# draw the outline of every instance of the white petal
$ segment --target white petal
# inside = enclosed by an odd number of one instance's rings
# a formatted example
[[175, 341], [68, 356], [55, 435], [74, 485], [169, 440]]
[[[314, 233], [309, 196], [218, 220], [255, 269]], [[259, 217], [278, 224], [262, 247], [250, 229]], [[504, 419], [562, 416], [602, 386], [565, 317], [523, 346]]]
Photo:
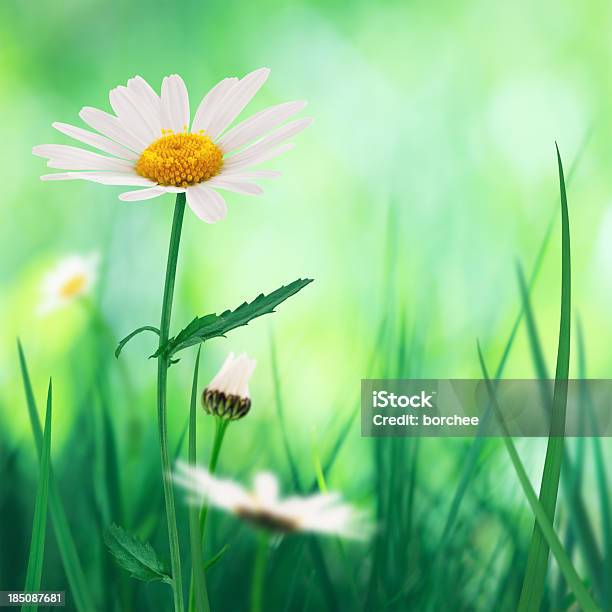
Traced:
[[157, 185], [149, 188], [121, 193], [118, 198], [123, 201], [137, 201], [151, 199], [162, 195], [166, 193], [166, 189], [162, 186]]
[[149, 124], [143, 114], [143, 104], [140, 100], [139, 95], [123, 86], [119, 86], [109, 92], [109, 97], [110, 103], [117, 116], [123, 125], [135, 135], [136, 135], [140, 142], [147, 146], [160, 137], [160, 133], [155, 131], [153, 126]]
[[141, 114], [145, 120], [153, 130], [156, 139], [162, 135], [161, 132], [162, 127], [161, 120], [161, 105], [160, 98], [146, 80], [139, 76], [136, 76], [128, 80], [127, 87], [138, 100], [141, 107]]
[[171, 75], [163, 79], [161, 93], [161, 103], [162, 127], [166, 129], [172, 129], [175, 133], [179, 133], [189, 129], [190, 118], [189, 113], [189, 102], [187, 89], [183, 80], [179, 75]]
[[142, 186], [155, 186], [154, 182], [150, 180], [133, 173], [92, 172], [67, 172], [63, 173], [57, 173], [40, 176], [41, 180], [48, 181], [71, 180], [84, 180], [109, 185]]
[[211, 187], [248, 195], [260, 195], [264, 190], [256, 184], [230, 176], [224, 177], [220, 176], [216, 176], [206, 181], [206, 185]]
[[265, 507], [273, 507], [278, 501], [279, 486], [277, 478], [271, 472], [263, 472], [256, 475], [254, 479], [254, 492], [258, 502]]
[[212, 120], [219, 108], [220, 103], [228, 92], [239, 80], [235, 77], [229, 77], [221, 81], [211, 89], [203, 99], [196, 111], [191, 129], [192, 132], [198, 132], [201, 130], [207, 132]]
[[243, 151], [227, 158], [227, 163], [236, 164], [266, 152], [271, 149], [302, 131], [312, 123], [313, 118], [305, 118], [287, 124], [277, 130], [271, 134], [263, 138]]
[[262, 68], [247, 75], [231, 88], [221, 102], [221, 106], [219, 110], [216, 114], [207, 132], [210, 137], [214, 140], [223, 132], [240, 113], [251, 100], [266, 80], [270, 72], [269, 68]]
[[240, 169], [257, 165], [280, 155], [294, 148], [294, 143], [285, 143], [271, 150], [264, 151], [258, 155], [251, 157], [247, 157], [237, 161], [233, 156], [224, 162], [224, 172], [226, 169], [229, 175]]
[[49, 158], [48, 167], [69, 170], [104, 170], [124, 172], [131, 172], [133, 169], [133, 163], [122, 159], [108, 157], [79, 148], [65, 145], [38, 145], [33, 148], [33, 154], [43, 157]]
[[228, 395], [236, 395], [242, 398], [249, 398], [249, 394], [248, 383], [256, 366], [256, 360], [248, 357], [245, 352], [234, 358], [234, 353], [230, 353], [226, 359], [218, 373], [206, 388], [219, 391]]
[[245, 509], [253, 508], [253, 499], [241, 486], [231, 481], [215, 478], [203, 469], [192, 467], [178, 460], [173, 478], [177, 483], [185, 488], [202, 496], [212, 505], [226, 510], [233, 511], [238, 507]]
[[51, 125], [59, 131], [79, 141], [97, 148], [105, 152], [118, 157], [130, 160], [136, 161], [139, 156], [129, 149], [103, 136], [78, 127], [63, 123], [55, 122]]
[[224, 151], [229, 153], [262, 136], [279, 125], [291, 116], [302, 110], [306, 105], [306, 101], [296, 101], [277, 105], [263, 110], [242, 122], [226, 133], [216, 144]]
[[202, 184], [187, 188], [186, 194], [187, 203], [195, 214], [201, 219], [208, 223], [215, 223], [223, 219], [227, 213], [227, 207], [225, 201], [222, 196], [212, 189], [207, 187]]
[[147, 147], [141, 143], [138, 138], [125, 128], [118, 118], [98, 109], [91, 107], [84, 107], [79, 114], [82, 120], [100, 133], [134, 151], [139, 154]]

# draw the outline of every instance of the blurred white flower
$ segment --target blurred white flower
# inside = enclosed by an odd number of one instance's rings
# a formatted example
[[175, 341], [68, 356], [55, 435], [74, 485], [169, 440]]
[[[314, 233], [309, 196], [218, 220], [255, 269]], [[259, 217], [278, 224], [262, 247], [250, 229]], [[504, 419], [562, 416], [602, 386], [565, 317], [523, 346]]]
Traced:
[[205, 470], [178, 461], [174, 481], [196, 495], [191, 500], [196, 503], [206, 503], [232, 514], [254, 525], [280, 533], [303, 532], [321, 533], [355, 539], [366, 539], [370, 534], [372, 529], [365, 519], [365, 515], [344, 502], [338, 493], [315, 494], [308, 496], [292, 496], [280, 500], [278, 481], [274, 475], [266, 472], [255, 475], [253, 490], [247, 490], [235, 482], [214, 477]]
[[231, 125], [267, 80], [270, 70], [262, 67], [240, 79], [233, 77], [222, 79], [201, 101], [191, 121], [188, 92], [183, 79], [177, 74], [163, 78], [160, 95], [140, 76], [129, 79], [126, 86], [117, 87], [108, 93], [114, 115], [92, 107], [84, 107], [78, 114], [96, 133], [64, 123], [54, 123], [53, 127], [74, 139], [108, 154], [103, 155], [78, 147], [50, 144], [35, 146], [32, 153], [48, 159], [48, 167], [70, 171], [41, 176], [42, 180], [86, 180], [108, 185], [122, 185], [142, 188], [122, 193], [119, 198], [126, 201], [146, 200], [168, 193], [186, 193], [187, 203], [199, 218], [208, 223], [214, 223], [224, 218], [227, 210], [225, 201], [217, 189], [258, 196], [263, 191], [255, 181], [279, 176], [278, 172], [252, 168], [291, 149], [294, 144], [287, 142], [311, 123], [312, 118], [305, 118], [282, 124], [305, 107], [304, 101], [287, 102], [264, 109], [230, 129]]
[[89, 292], [96, 280], [99, 261], [99, 255], [96, 253], [88, 255], [71, 255], [64, 258], [45, 276], [42, 286], [42, 296], [38, 310], [39, 314], [46, 314], [60, 307]]
[[202, 396], [202, 401], [204, 408], [208, 413], [225, 419], [236, 420], [246, 416], [250, 409], [251, 403], [248, 385], [249, 380], [252, 375], [256, 365], [256, 360], [243, 353], [236, 357], [232, 351], [228, 356], [219, 371], [205, 389]]

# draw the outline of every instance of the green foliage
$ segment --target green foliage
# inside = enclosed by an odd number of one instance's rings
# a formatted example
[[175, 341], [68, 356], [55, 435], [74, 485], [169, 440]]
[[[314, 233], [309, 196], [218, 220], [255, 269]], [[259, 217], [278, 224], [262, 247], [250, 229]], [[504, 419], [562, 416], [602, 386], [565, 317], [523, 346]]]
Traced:
[[[510, 436], [506, 430], [505, 435], [503, 439], [512, 463], [526, 498], [533, 512], [541, 535], [545, 542], [548, 549], [552, 550], [560, 569], [584, 612], [599, 612], [600, 608], [596, 605], [584, 584], [580, 578], [565, 551], [555, 531], [546, 508], [536, 495], [531, 483]], [[496, 414], [502, 427], [505, 426], [495, 394], [495, 390], [486, 367], [480, 346], [478, 344], [478, 352], [482, 370], [487, 386], [487, 391]], [[540, 607], [534, 607], [534, 599], [529, 599], [526, 604], [529, 610], [538, 610]]]
[[[36, 495], [30, 547], [24, 591], [29, 592], [36, 592], [40, 590], [43, 565], [46, 533], [48, 500], [50, 465], [51, 430], [52, 406], [52, 385], [50, 380], [48, 390], [44, 431], [43, 436], [42, 449], [39, 466], [39, 478]], [[22, 610], [35, 610], [38, 606], [24, 606]]]
[[276, 307], [310, 283], [314, 279], [299, 279], [278, 289], [267, 295], [261, 294], [250, 303], [245, 302], [234, 310], [227, 310], [220, 315], [210, 314], [201, 317], [197, 317], [166, 344], [160, 347], [152, 357], [156, 357], [165, 352], [169, 357], [183, 349], [216, 337], [222, 337], [228, 332], [238, 327], [246, 325], [254, 319], [266, 314], [273, 313]]
[[[75, 605], [79, 612], [89, 612], [94, 609], [89, 589], [76, 548], [52, 468], [49, 466], [49, 508], [59, 551]], [[20, 341], [18, 344], [19, 361], [23, 384], [31, 427], [39, 458], [42, 459], [43, 451], [43, 434], [39, 420], [38, 413], [24, 351]]]
[[160, 560], [152, 546], [148, 543], [143, 543], [116, 524], [112, 524], [107, 530], [104, 537], [105, 543], [119, 565], [134, 578], [145, 582], [162, 581], [171, 585], [173, 581], [164, 565]]

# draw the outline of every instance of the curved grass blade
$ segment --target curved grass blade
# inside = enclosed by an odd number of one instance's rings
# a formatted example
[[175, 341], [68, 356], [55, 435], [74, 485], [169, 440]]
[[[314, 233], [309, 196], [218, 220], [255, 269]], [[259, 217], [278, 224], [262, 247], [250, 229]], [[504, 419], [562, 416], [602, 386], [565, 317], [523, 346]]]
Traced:
[[[477, 467], [477, 463], [485, 441], [481, 436], [477, 436], [467, 450], [462, 462], [463, 468], [461, 477], [454, 494], [438, 549], [441, 550], [445, 549], [459, 514], [460, 507]], [[549, 221], [541, 243], [539, 247], [529, 280], [528, 287], [530, 292], [535, 285], [550, 242], [558, 213], [558, 209], [556, 205]], [[493, 379], [498, 379], [502, 376], [516, 336], [525, 312], [521, 306], [514, 322]], [[569, 183], [574, 174], [591, 135], [591, 128], [585, 136], [578, 152], [569, 170], [567, 182]]]
[[[90, 612], [95, 609], [89, 589], [78, 555], [54, 475], [52, 467], [50, 467], [49, 486], [49, 509], [57, 543], [76, 609], [80, 612]], [[18, 353], [22, 378], [30, 422], [39, 458], [42, 454], [43, 436], [26, 360], [22, 345], [18, 340]]]
[[[39, 473], [30, 547], [26, 578], [24, 592], [38, 592], [40, 588], [43, 566], [47, 519], [50, 461], [51, 428], [52, 406], [52, 384], [50, 380], [48, 389], [45, 422], [39, 466]], [[29, 611], [38, 609], [37, 605], [22, 606], [22, 611]]]
[[[562, 270], [561, 307], [556, 371], [551, 413], [550, 435], [548, 441], [539, 499], [548, 519], [553, 523], [555, 513], [563, 456], [569, 366], [571, 323], [571, 268], [569, 218], [566, 191], [562, 163], [558, 148], [556, 146], [560, 189], [562, 237]], [[549, 554], [549, 546], [538, 520], [534, 525], [523, 585], [518, 608], [519, 612], [536, 611], [540, 609], [545, 584]]]
[[[598, 594], [604, 593], [604, 579], [601, 571], [602, 565], [601, 557], [593, 530], [576, 480], [579, 452], [576, 453], [576, 463], [564, 447], [562, 461], [564, 466], [563, 477], [563, 489], [568, 505], [569, 526], [579, 545], [589, 569], [590, 574], [595, 584]], [[547, 383], [549, 377], [528, 293], [522, 273], [519, 266], [519, 283], [521, 290], [524, 307], [526, 324], [534, 367], [540, 383], [540, 393], [543, 406], [550, 408], [552, 400], [550, 387]], [[579, 372], [579, 377], [584, 378], [584, 367]], [[584, 438], [578, 438], [579, 443]], [[547, 417], [550, 412], [546, 411]]]
[[[536, 495], [513, 442], [508, 432], [497, 402], [494, 387], [488, 373], [480, 345], [477, 345], [478, 355], [489, 398], [505, 434], [503, 438], [505, 444], [522, 489], [534, 515], [543, 538], [555, 557], [556, 561], [568, 584], [572, 590], [581, 609], [585, 612], [601, 612], [583, 583], [566, 553], [556, 533], [545, 508]], [[530, 610], [538, 610], [538, 608], [530, 608]]]

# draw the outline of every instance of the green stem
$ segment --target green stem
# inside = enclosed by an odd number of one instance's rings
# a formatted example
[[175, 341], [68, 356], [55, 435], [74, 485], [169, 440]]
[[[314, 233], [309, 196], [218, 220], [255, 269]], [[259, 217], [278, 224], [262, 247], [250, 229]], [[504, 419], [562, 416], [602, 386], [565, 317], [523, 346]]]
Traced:
[[[208, 470], [211, 475], [215, 473], [217, 464], [225, 433], [230, 421], [215, 416], [215, 432], [212, 451], [210, 456]], [[200, 526], [202, 537], [202, 544], [204, 544], [205, 534], [205, 529], [208, 510], [208, 506], [204, 505], [201, 510], [200, 515]]]
[[[204, 562], [201, 546], [201, 536], [198, 511], [195, 506], [191, 506], [189, 510], [190, 539], [191, 549], [192, 565], [189, 610], [198, 610], [198, 612], [210, 612], [210, 606], [208, 598]], [[190, 407], [189, 434], [189, 463], [194, 469], [196, 465], [196, 449], [197, 441], [196, 422], [198, 373], [201, 350], [201, 345], [198, 351], [194, 369]]]
[[[181, 566], [179, 543], [173, 487], [170, 477], [171, 469], [168, 450], [167, 421], [167, 373], [169, 365], [168, 355], [162, 351], [158, 358], [157, 397], [157, 409], [161, 456], [162, 478], [167, 520], [173, 582], [174, 608], [176, 612], [183, 612], [184, 608], [183, 600]], [[179, 193], [176, 199], [168, 256], [160, 326], [159, 347], [164, 346], [168, 340], [180, 240], [186, 200], [184, 193]]]
[[268, 543], [268, 535], [263, 531], [258, 534], [258, 539], [253, 570], [251, 588], [251, 612], [261, 612], [263, 609], [263, 590], [267, 557]]
[[[217, 464], [222, 444], [224, 439], [225, 433], [230, 421], [215, 416], [215, 432], [208, 469], [210, 474], [214, 474]], [[200, 511], [199, 520], [199, 532], [201, 540], [201, 546], [202, 556], [204, 553], [205, 531], [208, 511], [208, 505], [203, 505]], [[190, 612], [195, 611], [195, 592], [193, 578], [192, 576], [189, 597], [189, 608]]]

